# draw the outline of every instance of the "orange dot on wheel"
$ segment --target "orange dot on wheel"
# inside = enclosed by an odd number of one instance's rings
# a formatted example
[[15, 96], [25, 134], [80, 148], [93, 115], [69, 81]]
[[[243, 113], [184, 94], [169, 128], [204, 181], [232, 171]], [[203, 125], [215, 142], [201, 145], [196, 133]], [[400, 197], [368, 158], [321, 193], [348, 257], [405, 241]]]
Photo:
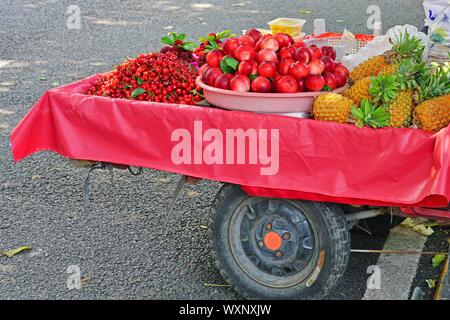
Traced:
[[265, 247], [269, 249], [270, 250], [275, 251], [279, 249], [281, 247], [282, 243], [282, 238], [275, 232], [270, 232], [266, 234], [263, 240], [264, 242]]

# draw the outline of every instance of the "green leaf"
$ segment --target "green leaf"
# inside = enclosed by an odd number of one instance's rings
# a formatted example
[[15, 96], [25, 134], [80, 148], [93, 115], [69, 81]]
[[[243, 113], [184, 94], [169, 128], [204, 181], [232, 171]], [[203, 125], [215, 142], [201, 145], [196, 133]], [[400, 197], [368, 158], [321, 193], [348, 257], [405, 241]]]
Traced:
[[228, 65], [223, 59], [220, 63], [220, 67], [223, 73], [233, 73], [235, 70], [229, 66]]
[[139, 86], [143, 84], [143, 80], [140, 78], [136, 76], [133, 76]]
[[131, 97], [134, 98], [135, 98], [139, 96], [145, 92], [145, 89], [141, 88], [137, 88], [132, 92]]
[[4, 251], [2, 253], [2, 254], [8, 257], [12, 257], [17, 254], [23, 251], [31, 250], [33, 248], [30, 246], [23, 246], [15, 249]]
[[357, 120], [357, 127], [369, 126], [375, 128], [380, 128], [388, 126], [390, 117], [389, 113], [383, 106], [375, 108], [367, 99], [363, 99], [359, 109], [354, 107], [352, 109], [352, 113], [353, 117]]
[[218, 33], [217, 35], [217, 39], [221, 40], [222, 39], [226, 38], [235, 37], [236, 35], [237, 34], [233, 34], [231, 29], [227, 29], [223, 31]]
[[327, 85], [326, 84], [323, 88], [323, 91], [328, 91], [329, 92], [333, 91], [332, 88]]
[[220, 48], [216, 42], [217, 41], [211, 41], [210, 39], [209, 43], [210, 44], [206, 46], [205, 52], [209, 52], [215, 50], [219, 50]]
[[231, 57], [225, 57], [221, 60], [220, 64], [221, 70], [225, 73], [234, 73], [238, 69], [239, 63], [237, 60]]
[[361, 109], [356, 107], [352, 107], [352, 110], [351, 111], [353, 116], [358, 119], [362, 119], [364, 118], [364, 114], [362, 110]]
[[249, 79], [252, 81], [259, 76], [257, 75], [259, 74], [251, 74], [250, 76], [249, 74]]
[[174, 41], [168, 37], [166, 36], [165, 36], [161, 38], [161, 42], [168, 45], [173, 45], [174, 43]]
[[379, 75], [376, 77], [371, 77], [371, 84], [369, 88], [369, 92], [374, 99], [374, 101], [386, 104], [396, 97], [398, 90], [398, 86], [396, 77], [389, 75]]
[[439, 268], [441, 266], [442, 262], [444, 262], [446, 258], [446, 255], [440, 254], [438, 254], [433, 257], [432, 262], [433, 268]]
[[436, 282], [438, 282], [434, 279], [427, 279], [426, 282], [429, 288], [432, 289], [436, 287]]
[[370, 102], [367, 100], [365, 99], [361, 101], [361, 109], [364, 115], [368, 115], [370, 113], [371, 109]]
[[185, 42], [181, 47], [185, 50], [190, 51], [194, 51], [197, 47], [196, 43], [192, 42]]
[[354, 106], [353, 108], [352, 106], [351, 112], [352, 116], [357, 120], [356, 126], [360, 128], [364, 127], [364, 114], [362, 110], [361, 109]]
[[237, 69], [239, 65], [239, 61], [238, 61], [235, 59], [231, 57], [227, 57], [225, 58], [224, 58], [227, 64], [228, 65], [234, 69], [234, 70], [238, 70]]
[[217, 32], [217, 36], [219, 39], [225, 37], [229, 34], [230, 34], [231, 30], [227, 29], [228, 30], [224, 30], [218, 33]]

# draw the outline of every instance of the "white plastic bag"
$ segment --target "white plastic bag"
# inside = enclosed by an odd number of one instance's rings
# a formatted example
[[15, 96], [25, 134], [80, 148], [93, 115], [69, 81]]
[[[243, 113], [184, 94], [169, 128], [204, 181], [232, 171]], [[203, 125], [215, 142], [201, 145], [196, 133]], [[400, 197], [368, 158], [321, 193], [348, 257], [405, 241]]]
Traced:
[[405, 34], [407, 32], [410, 36], [414, 36], [420, 39], [426, 48], [424, 54], [424, 59], [427, 55], [429, 46], [429, 40], [427, 35], [417, 29], [417, 27], [410, 25], [406, 25], [402, 26], [396, 26], [392, 28], [387, 31], [386, 35], [381, 36], [377, 37], [372, 41], [368, 43], [365, 47], [361, 48], [356, 54], [346, 56], [342, 60], [342, 62], [350, 71], [358, 65], [372, 57], [380, 55], [393, 48], [392, 42], [396, 41], [401, 34]]

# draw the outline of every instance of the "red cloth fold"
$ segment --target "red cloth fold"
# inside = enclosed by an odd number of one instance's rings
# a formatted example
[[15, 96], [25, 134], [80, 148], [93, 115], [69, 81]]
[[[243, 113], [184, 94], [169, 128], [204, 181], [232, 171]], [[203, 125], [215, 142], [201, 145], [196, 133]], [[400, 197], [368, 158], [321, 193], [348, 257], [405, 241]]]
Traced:
[[[47, 91], [13, 131], [11, 138], [12, 150], [15, 161], [19, 161], [38, 151], [50, 150], [69, 158], [91, 160], [131, 165], [161, 170], [197, 177], [242, 185], [246, 191], [253, 195], [270, 196], [371, 205], [422, 206], [446, 207], [450, 198], [450, 127], [446, 128], [435, 134], [420, 130], [387, 128], [378, 130], [367, 128], [359, 129], [354, 126], [281, 116], [222, 110], [214, 108], [160, 104], [90, 96], [84, 94], [100, 76], [96, 75], [69, 85]], [[179, 143], [170, 139], [175, 129], [185, 129], [193, 135], [194, 121], [201, 121], [203, 132], [209, 129], [218, 129], [225, 135], [225, 129], [262, 130], [279, 131], [279, 169], [276, 175], [261, 175], [262, 164], [175, 164], [171, 156], [172, 150]], [[197, 145], [206, 147], [210, 142], [195, 137]]]

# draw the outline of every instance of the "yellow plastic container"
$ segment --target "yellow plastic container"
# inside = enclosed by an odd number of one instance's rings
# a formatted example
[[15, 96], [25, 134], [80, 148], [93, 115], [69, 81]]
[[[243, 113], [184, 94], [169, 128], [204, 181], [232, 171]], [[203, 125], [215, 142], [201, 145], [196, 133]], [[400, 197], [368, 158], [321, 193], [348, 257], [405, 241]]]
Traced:
[[293, 37], [298, 37], [301, 35], [303, 27], [306, 21], [302, 19], [286, 18], [278, 18], [268, 23], [273, 34], [280, 33], [284, 33], [288, 34]]

